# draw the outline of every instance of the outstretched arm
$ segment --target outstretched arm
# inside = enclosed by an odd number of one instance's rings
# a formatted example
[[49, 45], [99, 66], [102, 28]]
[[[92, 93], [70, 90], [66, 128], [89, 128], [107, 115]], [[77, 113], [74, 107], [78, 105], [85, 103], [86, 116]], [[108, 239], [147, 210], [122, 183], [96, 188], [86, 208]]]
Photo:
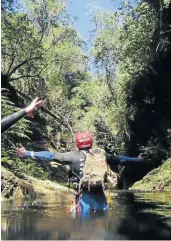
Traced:
[[54, 161], [56, 161], [62, 164], [69, 164], [74, 162], [76, 157], [75, 156], [73, 152], [59, 153], [55, 152], [45, 151], [35, 152], [26, 150], [24, 147], [22, 147], [17, 150], [20, 157], [31, 158], [36, 160], [49, 161], [49, 162], [53, 160]]
[[33, 112], [36, 107], [41, 106], [39, 105], [43, 102], [38, 100], [38, 97], [36, 97], [29, 106], [24, 109], [21, 109], [21, 110], [6, 117], [2, 118], [1, 123], [1, 133], [5, 132], [8, 129], [23, 117], [26, 115], [32, 117], [33, 117]]
[[108, 154], [106, 154], [107, 163], [110, 165], [120, 165], [124, 166], [135, 163], [138, 163], [142, 161], [142, 157], [141, 156], [137, 157], [120, 156], [119, 156]]
[[26, 113], [25, 109], [23, 109], [6, 117], [2, 118], [1, 123], [1, 133], [5, 132], [8, 129], [19, 120], [26, 115]]

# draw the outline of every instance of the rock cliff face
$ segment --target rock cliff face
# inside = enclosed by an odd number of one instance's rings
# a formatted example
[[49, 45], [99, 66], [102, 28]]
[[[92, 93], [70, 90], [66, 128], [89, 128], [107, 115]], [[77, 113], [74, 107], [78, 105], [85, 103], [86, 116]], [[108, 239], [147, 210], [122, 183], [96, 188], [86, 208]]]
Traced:
[[171, 191], [171, 158], [167, 160], [161, 165], [161, 166], [151, 171], [141, 180], [137, 182], [130, 188], [131, 190], [146, 191]]

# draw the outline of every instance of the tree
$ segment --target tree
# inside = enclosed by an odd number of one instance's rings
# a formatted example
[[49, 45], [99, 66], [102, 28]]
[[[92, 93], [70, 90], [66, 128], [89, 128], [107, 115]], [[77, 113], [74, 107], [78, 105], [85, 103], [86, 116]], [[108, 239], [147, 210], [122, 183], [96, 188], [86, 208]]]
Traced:
[[96, 11], [96, 14], [92, 16], [96, 26], [95, 33], [94, 47], [93, 51], [98, 70], [102, 69], [102, 74], [104, 74], [110, 91], [112, 93], [113, 99], [111, 103], [113, 106], [111, 114], [112, 113], [113, 120], [117, 120], [117, 125], [113, 125], [113, 129], [118, 129], [118, 134], [122, 136], [125, 141], [125, 145], [129, 141], [130, 137], [129, 129], [127, 120], [133, 118], [133, 109], [129, 112], [127, 109], [127, 98], [130, 94], [130, 87], [134, 80], [137, 73], [140, 74], [146, 69], [147, 69], [154, 56], [151, 51], [151, 45], [152, 39], [156, 26], [156, 16], [155, 11], [150, 8], [148, 4], [143, 3], [135, 7], [126, 6], [119, 12], [112, 12], [106, 11], [104, 12]]

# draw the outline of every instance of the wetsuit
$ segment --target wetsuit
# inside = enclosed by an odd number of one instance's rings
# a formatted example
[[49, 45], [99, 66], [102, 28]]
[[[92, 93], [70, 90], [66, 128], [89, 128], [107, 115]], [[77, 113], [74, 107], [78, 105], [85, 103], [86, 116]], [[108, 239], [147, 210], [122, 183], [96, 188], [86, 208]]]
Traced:
[[[80, 176], [82, 175], [82, 171], [86, 158], [86, 151], [80, 150], [76, 151], [74, 151], [62, 153], [45, 151], [37, 152], [30, 151], [26, 151], [26, 153], [25, 157], [33, 158], [33, 159], [45, 161], [57, 161], [57, 162], [65, 165], [66, 164], [72, 164], [72, 168], [76, 174]], [[106, 160], [108, 165], [120, 165], [124, 166], [129, 165], [133, 163], [137, 163], [141, 161], [141, 159], [137, 157], [135, 158], [130, 157], [126, 156], [119, 156], [113, 155], [106, 153]]]
[[[26, 151], [26, 157], [32, 158], [38, 160], [51, 161], [55, 161], [55, 159], [58, 163], [65, 164], [70, 164], [73, 171], [76, 175], [77, 176], [81, 178], [83, 173], [82, 171], [86, 160], [86, 151], [80, 150], [76, 151], [74, 151], [63, 153], [45, 151], [39, 152]], [[91, 192], [86, 191], [82, 192], [82, 196], [77, 197], [77, 204], [79, 205], [79, 209], [83, 215], [85, 215], [91, 210], [107, 210], [108, 208], [106, 198], [103, 192], [99, 194], [99, 193], [96, 194]], [[142, 159], [138, 158], [133, 158], [125, 156], [119, 156], [108, 154], [106, 152], [106, 160], [109, 165], [128, 165], [132, 163], [137, 163]], [[79, 182], [79, 179], [76, 180]]]
[[2, 118], [1, 123], [1, 133], [2, 133], [8, 129], [13, 125], [24, 116], [26, 115], [26, 113], [25, 109], [21, 109], [21, 110], [6, 117]]

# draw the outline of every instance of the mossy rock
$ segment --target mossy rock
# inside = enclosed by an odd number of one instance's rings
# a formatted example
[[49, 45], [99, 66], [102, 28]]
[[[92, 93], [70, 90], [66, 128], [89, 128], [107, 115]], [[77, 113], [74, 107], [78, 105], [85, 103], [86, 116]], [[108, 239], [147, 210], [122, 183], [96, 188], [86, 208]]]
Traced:
[[28, 181], [24, 180], [21, 179], [15, 176], [14, 174], [3, 167], [1, 167], [1, 188], [2, 194], [1, 192], [2, 197], [7, 198], [14, 197], [18, 198], [22, 198], [27, 195], [28, 195], [31, 197], [35, 197], [36, 195], [36, 194], [33, 187]]
[[74, 191], [70, 189], [59, 184], [52, 182], [48, 180], [41, 180], [30, 176], [26, 176], [26, 180], [17, 177], [11, 172], [6, 169], [6, 168], [2, 167], [1, 170], [1, 184], [2, 198], [15, 198], [19, 199], [26, 198], [36, 198], [40, 196], [47, 196], [47, 197], [56, 195], [58, 196], [62, 194], [63, 197], [66, 193], [71, 193]]
[[146, 191], [171, 191], [171, 158], [167, 160], [161, 165], [161, 166], [151, 171], [141, 180], [137, 182], [130, 188], [131, 190]]

